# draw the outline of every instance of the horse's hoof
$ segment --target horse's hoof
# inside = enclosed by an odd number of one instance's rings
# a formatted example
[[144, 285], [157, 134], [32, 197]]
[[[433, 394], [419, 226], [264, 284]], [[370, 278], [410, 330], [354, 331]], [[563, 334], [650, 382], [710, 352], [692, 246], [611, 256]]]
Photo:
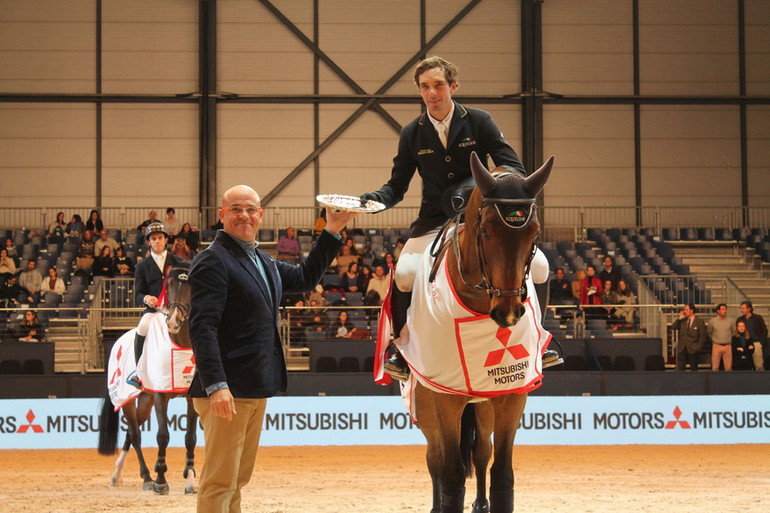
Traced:
[[114, 477], [111, 477], [110, 480], [110, 486], [112, 487], [116, 487], [122, 484], [122, 480]]
[[146, 491], [152, 491], [154, 486], [154, 482], [152, 481], [145, 481], [143, 484], [143, 490]]
[[185, 495], [197, 494], [198, 492], [197, 488], [192, 486], [186, 486], [184, 491]]
[[483, 500], [474, 500], [472, 507], [472, 513], [489, 513], [490, 510], [488, 501], [485, 499]]
[[155, 494], [160, 495], [168, 495], [170, 489], [168, 484], [166, 483], [162, 484], [154, 483], [153, 486], [153, 490]]

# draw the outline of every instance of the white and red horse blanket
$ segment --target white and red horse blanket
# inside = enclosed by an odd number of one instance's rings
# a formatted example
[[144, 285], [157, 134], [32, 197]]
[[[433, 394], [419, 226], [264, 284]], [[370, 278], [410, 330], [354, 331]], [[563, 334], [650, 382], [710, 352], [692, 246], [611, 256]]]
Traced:
[[136, 365], [134, 353], [135, 328], [126, 332], [114, 344], [110, 354], [107, 372], [109, 395], [116, 411], [139, 395], [141, 391], [125, 382], [126, 378], [136, 369], [145, 390], [150, 392], [181, 393], [187, 392], [194, 376], [195, 366], [192, 349], [182, 348], [172, 341], [169, 335], [163, 313], [156, 313], [150, 323], [142, 355]]
[[[463, 304], [450, 280], [445, 257], [442, 262], [433, 283], [429, 283], [432, 261], [427, 247], [422, 267], [416, 276], [406, 325], [395, 342], [411, 369], [411, 377], [429, 389], [439, 392], [466, 395], [478, 398], [487, 398], [502, 394], [528, 392], [540, 386], [542, 377], [542, 355], [552, 337], [541, 325], [541, 315], [533, 280], [542, 284], [548, 277], [547, 261], [541, 254], [533, 260], [527, 283], [528, 297], [524, 304], [526, 312], [516, 325], [510, 328], [500, 328], [488, 315], [472, 311]], [[378, 334], [378, 353], [375, 359], [375, 381], [385, 384], [391, 380], [382, 367], [382, 358], [390, 333], [390, 311], [389, 301], [384, 304]], [[411, 386], [408, 381], [403, 392], [408, 406]]]

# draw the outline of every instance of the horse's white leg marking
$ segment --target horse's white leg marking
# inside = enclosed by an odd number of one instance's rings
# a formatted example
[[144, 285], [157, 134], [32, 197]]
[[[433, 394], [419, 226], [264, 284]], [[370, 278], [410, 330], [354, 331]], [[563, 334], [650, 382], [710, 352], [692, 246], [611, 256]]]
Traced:
[[127, 451], [121, 451], [115, 463], [115, 470], [111, 478], [111, 486], [117, 486], [122, 484], [122, 472], [125, 465], [127, 455]]

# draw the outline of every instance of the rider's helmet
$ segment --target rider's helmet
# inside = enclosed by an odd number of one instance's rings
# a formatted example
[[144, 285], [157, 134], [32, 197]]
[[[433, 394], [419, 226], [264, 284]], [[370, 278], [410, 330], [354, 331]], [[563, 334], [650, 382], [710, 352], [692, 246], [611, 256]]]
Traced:
[[160, 233], [164, 234], [169, 239], [169, 235], [165, 229], [164, 225], [161, 223], [156, 221], [151, 223], [147, 226], [145, 232], [145, 238], [149, 241], [150, 234], [156, 233]]

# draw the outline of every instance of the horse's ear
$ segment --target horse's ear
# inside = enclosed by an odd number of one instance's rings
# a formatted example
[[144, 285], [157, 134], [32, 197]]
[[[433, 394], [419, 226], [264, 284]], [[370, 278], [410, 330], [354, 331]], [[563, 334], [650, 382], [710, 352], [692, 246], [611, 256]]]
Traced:
[[534, 198], [542, 190], [550, 175], [553, 165], [555, 157], [552, 155], [541, 167], [526, 179], [528, 191]]
[[488, 194], [492, 189], [495, 183], [496, 179], [486, 168], [479, 158], [475, 151], [471, 153], [470, 162], [471, 171], [477, 186], [482, 195]]

